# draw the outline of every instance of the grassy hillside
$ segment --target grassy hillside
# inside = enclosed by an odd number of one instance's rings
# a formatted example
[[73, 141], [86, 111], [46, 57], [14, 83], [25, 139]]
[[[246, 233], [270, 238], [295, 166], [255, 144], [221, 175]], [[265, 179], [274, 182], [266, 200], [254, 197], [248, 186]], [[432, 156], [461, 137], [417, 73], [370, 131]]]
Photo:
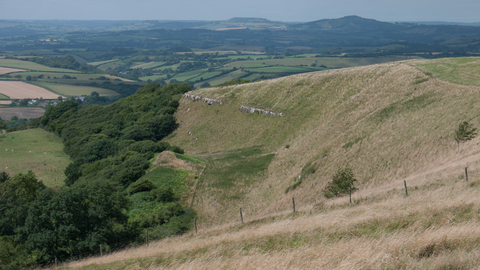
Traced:
[[[243, 193], [235, 196], [222, 196], [231, 191], [232, 185], [221, 185], [222, 177], [205, 177], [198, 187], [194, 205], [203, 215], [204, 221], [213, 224], [225, 221], [236, 215], [239, 206], [249, 209], [247, 215], [256, 216], [288, 208], [287, 197], [296, 196], [300, 204], [309, 205], [324, 201], [321, 192], [336, 170], [347, 166], [352, 168], [361, 190], [404, 181], [407, 177], [413, 184], [422, 183], [424, 177], [412, 176], [459, 158], [477, 142], [473, 141], [461, 146], [461, 152], [456, 154], [453, 131], [460, 121], [468, 120], [478, 127], [479, 123], [478, 101], [480, 97], [479, 87], [454, 84], [438, 79], [430, 72], [420, 70], [413, 61], [304, 74], [250, 84], [228, 87], [199, 89], [194, 94], [223, 100], [225, 104], [209, 106], [205, 103], [183, 100], [177, 114], [181, 127], [167, 140], [173, 144], [182, 145], [189, 154], [200, 154], [213, 160], [225, 153], [255, 147], [264, 155], [275, 155], [249, 182], [254, 183], [244, 187], [240, 182], [235, 184], [238, 189], [242, 185]], [[283, 112], [284, 117], [270, 117], [239, 112], [240, 105]], [[316, 173], [303, 177], [302, 183], [294, 191], [284, 192], [295, 183], [303, 168], [312, 167]], [[229, 163], [225, 163], [214, 168], [218, 170], [229, 170]], [[255, 158], [244, 154], [231, 162], [236, 162], [243, 158]], [[472, 166], [476, 163], [470, 163], [458, 166]]]
[[57, 187], [64, 186], [64, 171], [66, 167], [70, 162], [69, 157], [63, 151], [63, 145], [60, 138], [54, 134], [40, 129], [32, 129], [9, 133], [5, 135], [0, 135], [0, 144], [1, 148], [0, 163], [1, 164], [0, 171], [4, 171], [8, 173], [12, 176], [18, 173], [27, 173], [29, 169], [34, 172], [38, 179], [43, 181], [48, 187]]
[[[180, 237], [170, 238], [145, 246], [108, 255], [67, 264], [66, 268], [99, 269], [190, 269], [276, 268], [309, 269], [476, 269], [480, 263], [479, 238], [480, 188], [480, 137], [461, 145], [458, 153], [453, 138], [454, 130], [460, 121], [466, 120], [479, 127], [480, 88], [474, 83], [467, 85], [457, 84], [466, 74], [476, 72], [458, 63], [477, 61], [471, 58], [430, 61], [419, 60], [305, 74], [267, 81], [227, 87], [199, 89], [192, 94], [223, 100], [223, 104], [210, 104], [183, 99], [177, 113], [180, 128], [167, 138], [168, 142], [183, 146], [188, 154], [200, 157], [206, 163], [196, 185], [193, 206], [198, 212], [198, 234], [191, 232]], [[358, 191], [352, 195], [352, 205], [347, 196], [326, 200], [321, 192], [336, 170], [350, 166], [358, 180]], [[271, 117], [240, 112], [241, 105], [284, 113], [284, 117]], [[469, 183], [465, 182], [464, 167], [469, 167]], [[292, 215], [292, 197], [295, 198], [297, 212]], [[244, 224], [239, 221], [238, 207], [242, 208]], [[435, 71], [446, 65], [451, 66], [451, 71]], [[404, 179], [408, 187], [409, 196], [405, 197]], [[299, 174], [303, 182], [297, 185]]]

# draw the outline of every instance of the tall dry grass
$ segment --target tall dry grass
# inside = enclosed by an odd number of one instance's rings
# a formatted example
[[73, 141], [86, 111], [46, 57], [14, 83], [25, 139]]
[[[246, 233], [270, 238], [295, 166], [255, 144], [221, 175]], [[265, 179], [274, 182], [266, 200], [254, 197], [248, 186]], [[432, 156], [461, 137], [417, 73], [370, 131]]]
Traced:
[[[403, 62], [305, 74], [244, 85], [196, 90], [194, 94], [223, 100], [226, 104], [209, 106], [204, 103], [183, 100], [177, 114], [180, 127], [167, 141], [184, 147], [189, 154], [196, 154], [208, 159], [230, 150], [261, 145], [264, 153], [276, 153], [266, 172], [250, 187], [242, 187], [244, 196], [235, 200], [220, 196], [221, 192], [212, 182], [199, 181], [193, 206], [199, 213], [199, 235], [188, 234], [159, 241], [150, 246], [127, 250], [106, 256], [72, 263], [67, 267], [85, 267], [89, 269], [261, 269], [478, 269], [480, 265], [480, 206], [479, 137], [462, 145], [458, 154], [452, 133], [460, 121], [467, 120], [479, 126], [480, 87], [459, 85], [436, 79], [408, 62]], [[350, 166], [357, 177], [360, 190], [353, 194], [354, 204], [350, 206], [346, 197], [326, 200], [322, 197], [321, 191], [337, 169]], [[283, 112], [285, 117], [271, 118], [239, 112], [242, 105]], [[297, 189], [286, 194], [285, 189], [292, 184], [306, 164], [313, 164], [317, 172], [308, 176]], [[238, 207], [242, 207], [246, 224], [238, 224]], [[291, 199], [294, 195], [299, 213], [291, 215]], [[402, 181], [407, 180], [410, 196], [405, 198]], [[464, 167], [469, 167], [469, 185], [462, 175]]]
[[248, 269], [449, 269], [475, 269], [480, 266], [480, 220], [478, 216], [480, 209], [480, 190], [477, 182], [473, 185], [466, 185], [463, 181], [446, 180], [433, 182], [412, 191], [407, 199], [401, 190], [380, 193], [375, 197], [360, 202], [352, 206], [339, 200], [336, 204], [329, 206], [312, 205], [296, 215], [283, 215], [255, 221], [250, 220], [244, 225], [230, 223], [205, 229], [199, 223], [199, 234], [190, 233], [180, 237], [174, 237], [153, 243], [148, 247], [134, 248], [99, 258], [91, 258], [83, 261], [71, 263], [68, 267], [89, 267], [93, 269], [120, 268], [125, 269], [236, 269], [241, 267]]
[[[426, 175], [435, 174], [442, 177], [463, 167], [477, 164], [476, 140], [462, 145], [460, 153], [456, 153], [453, 132], [460, 121], [467, 120], [478, 126], [479, 122], [480, 87], [453, 84], [427, 75], [409, 61], [303, 74], [255, 83], [228, 87], [199, 89], [194, 94], [223, 100], [226, 104], [209, 106], [202, 102], [183, 100], [177, 114], [180, 124], [179, 130], [169, 140], [172, 144], [182, 145], [189, 154], [200, 154], [206, 157], [215, 153], [261, 145], [266, 153], [275, 153], [275, 157], [269, 166], [266, 174], [259, 177], [254, 185], [243, 189], [245, 196], [237, 200], [222, 199], [218, 190], [213, 189], [209, 182], [199, 185], [193, 206], [200, 212], [200, 219], [211, 224], [220, 224], [236, 217], [239, 206], [244, 208], [248, 217], [256, 217], [290, 208], [289, 201], [292, 196], [298, 197], [299, 203], [309, 205], [323, 201], [321, 192], [336, 170], [347, 166], [352, 168], [362, 191], [370, 187], [389, 186], [399, 186], [405, 178], [412, 185], [422, 184]], [[241, 105], [273, 110], [284, 113], [285, 117], [267, 117], [239, 112]], [[297, 189], [285, 194], [287, 187], [293, 185], [305, 164], [313, 164], [317, 172], [307, 177]], [[441, 171], [444, 166], [456, 167]], [[190, 130], [195, 136], [187, 135]]]

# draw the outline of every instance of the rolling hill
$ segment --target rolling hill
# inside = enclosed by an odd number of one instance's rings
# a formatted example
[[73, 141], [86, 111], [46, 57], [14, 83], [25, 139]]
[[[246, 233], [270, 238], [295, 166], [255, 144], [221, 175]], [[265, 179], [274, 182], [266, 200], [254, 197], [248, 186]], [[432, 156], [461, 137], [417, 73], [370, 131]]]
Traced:
[[[183, 99], [177, 112], [179, 128], [165, 140], [170, 143], [183, 146], [187, 153], [205, 160], [205, 168], [197, 183], [192, 205], [199, 213], [199, 234], [190, 233], [180, 237], [163, 240], [148, 247], [127, 250], [107, 256], [72, 263], [66, 266], [94, 269], [147, 267], [151, 269], [179, 268], [260, 268], [265, 267], [311, 269], [471, 269], [480, 265], [479, 232], [480, 193], [479, 186], [480, 137], [462, 144], [458, 153], [453, 136], [454, 130], [462, 120], [479, 127], [480, 80], [464, 75], [479, 63], [478, 57], [461, 59], [417, 60], [309, 73], [248, 84], [195, 90], [188, 94], [220, 100], [213, 104]], [[347, 196], [326, 200], [321, 192], [337, 169], [352, 167], [359, 191], [352, 195], [353, 203], [349, 204]], [[241, 106], [282, 113], [283, 117], [244, 112], [240, 110]], [[242, 208], [245, 224], [239, 224], [238, 207]], [[292, 197], [296, 200], [297, 213], [291, 215]], [[465, 184], [464, 167], [469, 167], [469, 182]], [[409, 196], [405, 198], [404, 179], [409, 187]]]

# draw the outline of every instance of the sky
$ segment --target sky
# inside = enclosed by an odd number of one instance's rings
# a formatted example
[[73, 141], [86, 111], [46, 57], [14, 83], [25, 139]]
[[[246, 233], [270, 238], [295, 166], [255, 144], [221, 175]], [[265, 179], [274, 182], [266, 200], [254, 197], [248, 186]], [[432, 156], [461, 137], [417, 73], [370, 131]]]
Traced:
[[474, 0], [376, 0], [250, 0], [167, 0], [25, 0], [0, 0], [0, 19], [45, 20], [57, 19], [62, 20], [224, 20], [236, 17], [252, 17], [263, 18], [275, 21], [294, 22], [305, 22], [323, 19], [339, 18], [350, 15], [356, 15], [366, 18], [392, 22], [399, 21], [436, 21], [459, 22], [480, 22], [480, 0]]

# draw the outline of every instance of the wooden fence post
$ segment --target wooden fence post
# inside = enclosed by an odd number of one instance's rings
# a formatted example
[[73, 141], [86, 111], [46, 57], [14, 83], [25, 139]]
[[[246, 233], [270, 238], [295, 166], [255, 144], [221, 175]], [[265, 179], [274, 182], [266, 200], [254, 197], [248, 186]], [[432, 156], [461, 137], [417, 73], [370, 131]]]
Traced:
[[295, 204], [294, 197], [292, 197], [292, 201], [293, 213], [295, 213]]
[[404, 180], [404, 184], [406, 196], [408, 197], [408, 190], [407, 189], [406, 180]]
[[195, 234], [197, 234], [197, 229], [196, 218], [194, 218], [194, 222]]
[[351, 193], [351, 188], [349, 188], [349, 200], [350, 204], [352, 204]]
[[465, 175], [466, 181], [468, 184], [468, 174], [467, 167], [465, 167]]
[[243, 219], [242, 210], [240, 207], [239, 210], [241, 222], [243, 225]]
[[146, 234], [146, 245], [148, 248], [149, 244], [148, 231], [147, 229]]
[[102, 246], [100, 243], [100, 255], [103, 256], [103, 253]]

